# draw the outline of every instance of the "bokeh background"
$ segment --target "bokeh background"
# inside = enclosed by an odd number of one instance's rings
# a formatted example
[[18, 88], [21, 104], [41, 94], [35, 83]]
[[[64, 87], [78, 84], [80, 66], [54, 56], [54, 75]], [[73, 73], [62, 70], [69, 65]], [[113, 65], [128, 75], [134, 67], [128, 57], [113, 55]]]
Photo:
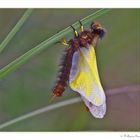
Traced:
[[[109, 89], [140, 84], [140, 9], [113, 9], [111, 12], [97, 19], [107, 30], [105, 37], [100, 42], [97, 51], [97, 58], [100, 76], [104, 89]], [[140, 131], [140, 92], [129, 92], [124, 94], [122, 90], [122, 93], [117, 95], [107, 96], [107, 113], [104, 119], [99, 120], [92, 117], [90, 113], [86, 111], [85, 107], [83, 102], [78, 103], [59, 108], [33, 117], [5, 128], [0, 131]], [[26, 64], [22, 65], [19, 69], [0, 80], [0, 122], [1, 124], [14, 118], [37, 109], [49, 105], [48, 100], [52, 92], [52, 87], [54, 86], [59, 68], [58, 65], [63, 53], [64, 48], [61, 44], [57, 44], [48, 48], [44, 51], [30, 59]], [[4, 66], [40, 43], [66, 27], [98, 10], [96, 9], [35, 9], [26, 22], [0, 55], [0, 69]], [[25, 11], [25, 9], [0, 9], [0, 43], [4, 39], [18, 21]], [[63, 97], [57, 98], [51, 103], [63, 101], [78, 96], [69, 87], [64, 93]], [[68, 38], [72, 37], [72, 33]]]

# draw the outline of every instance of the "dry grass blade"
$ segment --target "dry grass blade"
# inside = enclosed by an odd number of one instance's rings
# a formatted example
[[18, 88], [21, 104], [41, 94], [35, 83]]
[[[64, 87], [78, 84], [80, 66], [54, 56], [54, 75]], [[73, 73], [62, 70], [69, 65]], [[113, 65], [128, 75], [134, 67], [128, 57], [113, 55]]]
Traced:
[[[2, 124], [0, 124], [0, 129], [2, 129], [6, 127], [10, 126], [14, 124], [24, 120], [30, 118], [48, 111], [52, 110], [65, 106], [72, 104], [77, 103], [81, 101], [81, 98], [79, 97], [75, 97], [77, 98], [74, 98], [60, 102], [44, 107], [31, 112], [16, 118], [12, 120], [6, 122]], [[138, 91], [136, 92], [140, 92], [140, 85], [131, 85], [129, 86], [128, 86], [117, 88], [106, 90], [107, 96], [115, 95], [125, 93], [129, 93], [131, 90], [131, 93]]]

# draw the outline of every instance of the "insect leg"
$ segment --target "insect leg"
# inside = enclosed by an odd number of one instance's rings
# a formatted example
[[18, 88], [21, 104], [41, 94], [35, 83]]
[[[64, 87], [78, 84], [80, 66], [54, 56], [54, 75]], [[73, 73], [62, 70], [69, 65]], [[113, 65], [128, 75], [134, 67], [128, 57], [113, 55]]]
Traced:
[[73, 30], [76, 37], [80, 36], [78, 34], [78, 33], [75, 28], [71, 25], [71, 27]]
[[[67, 38], [62, 38], [61, 40], [56, 42], [57, 43], [63, 44], [65, 46], [69, 46], [69, 44], [67, 40], [65, 39]], [[59, 32], [60, 31], [56, 32], [59, 33]]]
[[85, 31], [84, 30], [84, 28], [82, 23], [79, 19], [80, 27], [81, 32]]
[[68, 42], [65, 38], [63, 38], [59, 41], [55, 43], [59, 43], [65, 45], [63, 46], [69, 47], [70, 46]]
[[62, 38], [60, 42], [62, 43], [60, 44], [63, 44], [65, 46], [69, 46], [69, 44], [65, 38]]

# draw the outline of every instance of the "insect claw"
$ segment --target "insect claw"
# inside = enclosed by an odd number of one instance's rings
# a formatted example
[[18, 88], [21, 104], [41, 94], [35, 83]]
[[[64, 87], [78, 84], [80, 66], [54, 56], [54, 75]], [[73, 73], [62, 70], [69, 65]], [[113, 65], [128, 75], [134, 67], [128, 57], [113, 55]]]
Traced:
[[72, 25], [71, 26], [71, 27], [73, 30], [76, 37], [80, 36], [78, 34], [78, 33]]
[[59, 42], [65, 46], [69, 46], [69, 45], [66, 39], [64, 38]]
[[82, 23], [79, 19], [80, 27], [81, 32], [85, 31], [84, 30], [84, 28]]

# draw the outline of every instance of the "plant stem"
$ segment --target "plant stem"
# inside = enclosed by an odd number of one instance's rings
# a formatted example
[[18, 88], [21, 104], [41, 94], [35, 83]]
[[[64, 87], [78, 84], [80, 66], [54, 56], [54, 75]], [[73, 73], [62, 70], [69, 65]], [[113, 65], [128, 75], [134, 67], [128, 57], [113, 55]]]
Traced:
[[33, 10], [34, 9], [27, 9], [23, 15], [19, 20], [17, 23], [5, 38], [0, 45], [0, 54], [2, 52], [7, 45], [12, 39], [22, 26], [26, 21], [31, 14]]
[[[49, 105], [33, 111], [26, 114], [18, 117], [9, 121], [6, 122], [2, 124], [0, 124], [0, 129], [2, 129], [6, 127], [10, 126], [14, 124], [27, 119], [35, 116], [49, 111], [52, 110], [63, 107], [64, 106], [70, 105], [71, 104], [78, 103], [82, 101], [80, 97], [77, 97], [63, 101], [53, 104]], [[134, 95], [134, 92], [140, 92], [140, 85], [130, 85], [128, 86], [127, 86], [111, 89], [106, 90], [107, 96], [122, 94], [122, 93], [125, 94], [133, 93]]]
[[[51, 46], [61, 40], [62, 38], [71, 33], [73, 33], [73, 30], [70, 26], [66, 28], [58, 33], [54, 35], [48, 39], [44, 41], [24, 54], [15, 60], [10, 63], [0, 70], [0, 78], [4, 77], [5, 76], [15, 70], [27, 61], [32, 57], [37, 54], [39, 53], [50, 46]], [[101, 9], [81, 20], [82, 24], [85, 25], [96, 19], [101, 16], [109, 12], [111, 10], [109, 9]], [[77, 22], [72, 25], [75, 27], [76, 30], [79, 26], [80, 27], [78, 20]]]

